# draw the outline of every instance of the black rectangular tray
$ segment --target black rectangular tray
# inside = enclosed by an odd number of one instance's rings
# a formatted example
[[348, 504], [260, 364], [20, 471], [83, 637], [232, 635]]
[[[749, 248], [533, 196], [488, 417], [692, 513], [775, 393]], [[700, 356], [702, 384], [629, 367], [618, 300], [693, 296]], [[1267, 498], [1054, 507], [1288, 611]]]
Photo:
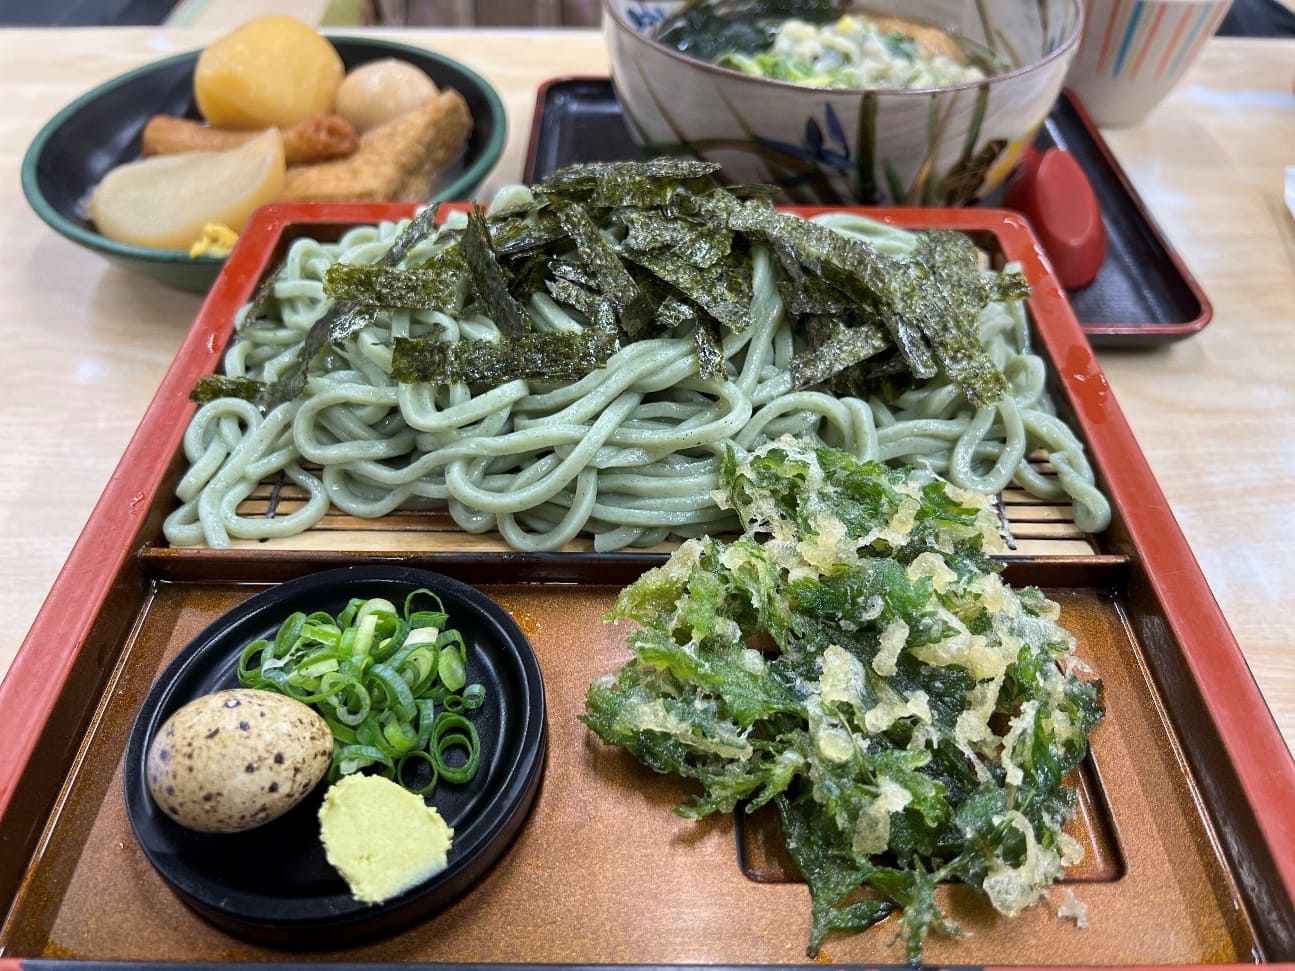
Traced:
[[[1157, 346], [1192, 335], [1211, 321], [1212, 309], [1206, 297], [1148, 212], [1075, 95], [1067, 90], [1061, 96], [1036, 139], [1038, 150], [1056, 147], [1068, 150], [1087, 174], [1102, 210], [1107, 236], [1107, 257], [1093, 284], [1067, 293], [1085, 334], [1094, 346]], [[604, 77], [565, 77], [546, 81], [538, 93], [524, 175], [526, 183], [538, 181], [562, 166], [578, 162], [632, 160], [645, 157], [629, 133], [610, 80]], [[1002, 205], [996, 197], [989, 197], [985, 204]]]

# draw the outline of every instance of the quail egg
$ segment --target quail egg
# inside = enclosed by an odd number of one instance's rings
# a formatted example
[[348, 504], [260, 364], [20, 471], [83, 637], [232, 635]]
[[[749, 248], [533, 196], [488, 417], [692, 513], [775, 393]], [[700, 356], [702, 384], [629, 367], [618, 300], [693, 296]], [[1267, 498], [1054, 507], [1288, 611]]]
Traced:
[[188, 829], [209, 833], [230, 833], [251, 829], [284, 815], [312, 791], [328, 771], [334, 740], [325, 719], [307, 705], [283, 695], [256, 689], [231, 689], [200, 696], [174, 712], [159, 729], [150, 744], [146, 761], [146, 783], [155, 802], [166, 815]]

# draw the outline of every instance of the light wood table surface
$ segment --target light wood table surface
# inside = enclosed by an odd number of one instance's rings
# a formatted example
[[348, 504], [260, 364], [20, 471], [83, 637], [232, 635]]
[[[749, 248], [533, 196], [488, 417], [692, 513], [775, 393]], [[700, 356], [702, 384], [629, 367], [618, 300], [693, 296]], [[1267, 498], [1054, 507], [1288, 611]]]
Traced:
[[[1290, 746], [1295, 738], [1295, 221], [1283, 200], [1283, 170], [1295, 164], [1295, 41], [1216, 39], [1173, 96], [1139, 127], [1105, 133], [1116, 155], [1215, 306], [1213, 322], [1198, 335], [1157, 350], [1100, 352], [1102, 365]], [[0, 672], [7, 668], [199, 307], [200, 299], [111, 266], [44, 227], [23, 199], [18, 176], [22, 155], [41, 125], [67, 102], [96, 83], [169, 53], [201, 47], [220, 33], [214, 29], [122, 29], [0, 30], [0, 362]], [[506, 104], [511, 128], [504, 156], [482, 193], [520, 178], [537, 85], [557, 75], [607, 73], [603, 40], [598, 32], [405, 32], [400, 37], [462, 60], [492, 81]]]

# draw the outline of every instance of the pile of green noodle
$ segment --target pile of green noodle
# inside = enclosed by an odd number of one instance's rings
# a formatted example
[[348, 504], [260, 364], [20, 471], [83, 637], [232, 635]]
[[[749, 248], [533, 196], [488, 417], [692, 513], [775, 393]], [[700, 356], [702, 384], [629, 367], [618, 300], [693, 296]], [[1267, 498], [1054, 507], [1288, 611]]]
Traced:
[[[310, 364], [303, 393], [262, 413], [254, 402], [225, 396], [200, 406], [183, 438], [188, 470], [176, 489], [180, 504], [165, 521], [164, 534], [171, 545], [225, 547], [233, 541], [297, 535], [319, 522], [331, 507], [356, 517], [377, 518], [398, 509], [444, 507], [462, 529], [475, 534], [495, 530], [517, 551], [555, 551], [577, 537], [593, 535], [596, 550], [607, 551], [733, 530], [738, 524], [712, 497], [725, 447], [748, 449], [786, 434], [844, 450], [858, 458], [929, 468], [962, 487], [994, 495], [1014, 481], [1037, 497], [1073, 501], [1076, 525], [1092, 533], [1106, 528], [1110, 512], [1076, 436], [1057, 416], [1045, 390], [1045, 362], [1031, 351], [1023, 301], [992, 301], [978, 320], [983, 346], [1007, 379], [1010, 392], [991, 405], [975, 406], [942, 374], [891, 399], [840, 396], [818, 388], [794, 390], [790, 367], [798, 346], [776, 284], [781, 268], [766, 247], [752, 245], [750, 326], [722, 335], [723, 374], [702, 378], [692, 330], [627, 343], [602, 366], [574, 383], [545, 385], [516, 378], [489, 388], [396, 381], [392, 376], [393, 345], [398, 338], [495, 339], [496, 323], [471, 309], [456, 318], [435, 310], [378, 309], [363, 329], [325, 347]], [[274, 314], [241, 323], [223, 363], [226, 375], [271, 384], [295, 367], [306, 333], [333, 303], [324, 290], [325, 272], [335, 263], [372, 264], [387, 251], [402, 226], [385, 224], [351, 229], [336, 244], [304, 239], [294, 242], [273, 285]], [[816, 220], [902, 260], [916, 235], [857, 215], [838, 212]], [[259, 484], [280, 475], [305, 491], [305, 500], [267, 517], [239, 514], [238, 507]], [[588, 324], [582, 316], [539, 291], [525, 306], [537, 331], [580, 331]], [[1056, 478], [1039, 475], [1025, 457], [1039, 447], [1049, 452]], [[416, 266], [438, 248], [435, 235], [412, 248], [402, 265]], [[530, 191], [519, 186], [502, 192], [492, 208], [527, 202]]]

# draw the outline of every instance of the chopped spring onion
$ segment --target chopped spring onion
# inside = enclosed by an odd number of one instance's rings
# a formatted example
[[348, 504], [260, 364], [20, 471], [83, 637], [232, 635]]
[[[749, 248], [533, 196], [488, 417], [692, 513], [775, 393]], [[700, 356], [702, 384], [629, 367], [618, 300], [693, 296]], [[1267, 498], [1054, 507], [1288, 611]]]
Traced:
[[[256, 639], [241, 652], [237, 669], [241, 686], [274, 691], [310, 705], [325, 718], [335, 738], [329, 781], [362, 770], [376, 770], [418, 795], [429, 795], [441, 780], [458, 785], [472, 780], [480, 763], [480, 740], [475, 725], [462, 714], [482, 708], [487, 694], [483, 684], [467, 682], [467, 646], [460, 632], [450, 627], [442, 602], [433, 592], [422, 587], [408, 595], [401, 610], [385, 598], [352, 599], [336, 619], [327, 612], [294, 613], [282, 623], [273, 640]], [[429, 598], [435, 609], [425, 608]]]

